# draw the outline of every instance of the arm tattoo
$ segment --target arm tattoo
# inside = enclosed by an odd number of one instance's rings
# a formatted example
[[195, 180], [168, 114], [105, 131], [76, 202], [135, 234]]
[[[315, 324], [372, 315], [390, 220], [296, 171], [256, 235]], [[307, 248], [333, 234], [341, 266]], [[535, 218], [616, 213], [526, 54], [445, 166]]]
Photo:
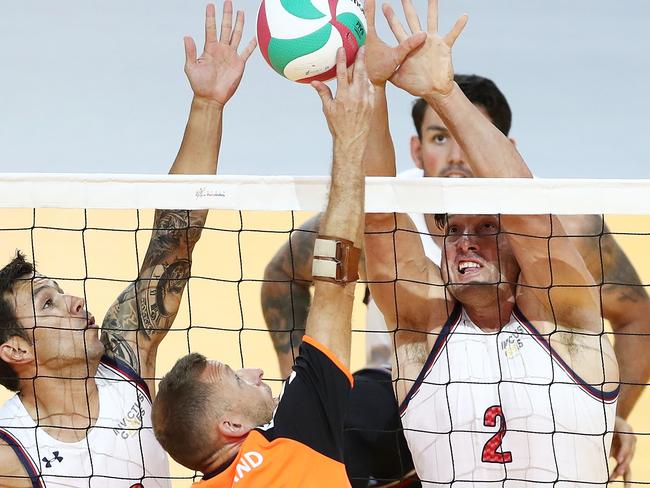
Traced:
[[289, 243], [283, 246], [266, 268], [265, 275], [265, 283], [262, 289], [262, 307], [266, 324], [270, 332], [277, 356], [287, 355], [299, 346], [305, 333], [305, 327], [311, 301], [309, 288], [312, 283], [311, 267], [316, 230], [319, 224], [320, 215], [309, 220], [291, 236]]
[[112, 358], [119, 359], [134, 367], [134, 370], [139, 372], [139, 359], [130, 343], [119, 333], [110, 332], [105, 328], [107, 323], [104, 323], [101, 339], [104, 345], [106, 354]]
[[263, 295], [262, 304], [264, 315], [277, 354], [287, 354], [299, 346], [305, 333], [305, 326], [310, 304], [311, 297], [308, 289], [291, 283], [279, 285], [280, 293], [268, 293]]
[[165, 210], [156, 211], [152, 236], [137, 280], [129, 285], [119, 296], [106, 315], [102, 328], [102, 340], [108, 354], [128, 362], [132, 366], [139, 368], [138, 341], [142, 344], [148, 343], [157, 335], [159, 341], [170, 328], [177, 313], [185, 286], [190, 276], [192, 250], [199, 238], [207, 215], [207, 211]]
[[605, 234], [601, 241], [601, 252], [602, 256], [604, 285], [602, 290], [603, 294], [614, 295], [616, 300], [623, 302], [637, 302], [648, 299], [648, 295], [642, 284], [639, 276], [629, 259], [620, 247], [616, 242], [611, 234]]

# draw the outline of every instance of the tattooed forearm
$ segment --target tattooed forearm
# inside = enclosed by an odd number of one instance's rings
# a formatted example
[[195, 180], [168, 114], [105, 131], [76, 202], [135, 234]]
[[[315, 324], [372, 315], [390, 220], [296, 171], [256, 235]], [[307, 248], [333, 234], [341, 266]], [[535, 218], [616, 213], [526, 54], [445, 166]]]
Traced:
[[271, 336], [280, 364], [282, 374], [288, 373], [304, 336], [306, 322], [311, 300], [309, 289], [312, 283], [311, 266], [315, 238], [320, 219], [319, 215], [307, 221], [299, 230], [292, 233], [290, 240], [282, 247], [266, 267], [261, 295], [261, 303], [266, 324]]
[[151, 271], [150, 275], [139, 278], [136, 295], [141, 326], [140, 329], [148, 336], [160, 332], [166, 332], [171, 325], [179, 308], [185, 286], [190, 274], [190, 260], [180, 259], [169, 264], [162, 263], [155, 266]]
[[152, 237], [143, 264], [143, 268], [154, 266], [164, 260], [166, 256], [173, 255], [189, 260], [192, 249], [200, 237], [207, 215], [205, 210], [194, 211], [182, 210], [157, 210], [155, 214]]
[[603, 294], [606, 294], [616, 300], [623, 302], [637, 302], [649, 299], [645, 289], [642, 285], [640, 278], [629, 259], [616, 242], [612, 235], [608, 234], [603, 236], [601, 243], [601, 251], [603, 267], [603, 275], [604, 279]]
[[133, 365], [139, 365], [139, 354], [144, 351], [149, 351], [152, 344], [157, 344], [172, 325], [178, 311], [184, 289], [190, 276], [191, 260], [191, 253], [200, 236], [208, 211], [158, 210], [156, 213], [153, 232], [138, 278], [121, 293], [108, 312], [104, 320], [102, 336], [107, 352], [121, 358]]
[[310, 296], [308, 288], [289, 283], [266, 283], [262, 295], [262, 305], [264, 317], [268, 328], [277, 354], [282, 355], [289, 354], [300, 345], [305, 332], [305, 326], [310, 304]]

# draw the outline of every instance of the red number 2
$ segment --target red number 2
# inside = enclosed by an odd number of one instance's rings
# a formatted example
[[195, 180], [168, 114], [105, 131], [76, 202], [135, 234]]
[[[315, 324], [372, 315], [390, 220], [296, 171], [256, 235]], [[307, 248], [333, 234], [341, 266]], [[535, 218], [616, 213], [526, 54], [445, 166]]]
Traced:
[[486, 443], [483, 449], [482, 456], [482, 461], [489, 463], [499, 463], [503, 464], [512, 462], [512, 456], [511, 452], [496, 452], [501, 448], [501, 444], [507, 430], [505, 418], [500, 405], [488, 407], [484, 415], [484, 425], [488, 427], [496, 427], [496, 418], [500, 418], [500, 424], [498, 432], [493, 435]]

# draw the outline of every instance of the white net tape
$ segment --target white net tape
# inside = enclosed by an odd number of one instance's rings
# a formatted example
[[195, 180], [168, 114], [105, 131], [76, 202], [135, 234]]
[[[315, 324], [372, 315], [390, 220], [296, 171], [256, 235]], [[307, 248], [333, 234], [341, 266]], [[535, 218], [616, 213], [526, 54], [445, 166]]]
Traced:
[[[210, 208], [238, 210], [284, 210], [319, 211], [325, 207], [329, 177], [196, 176], [27, 174], [0, 174], [0, 207], [15, 208], [88, 208], [123, 209], [136, 208], [187, 209]], [[406, 179], [376, 177], [367, 179], [366, 212], [389, 212], [541, 214], [615, 214], [638, 215], [650, 214], [650, 180], [526, 179], [460, 179], [438, 178]]]

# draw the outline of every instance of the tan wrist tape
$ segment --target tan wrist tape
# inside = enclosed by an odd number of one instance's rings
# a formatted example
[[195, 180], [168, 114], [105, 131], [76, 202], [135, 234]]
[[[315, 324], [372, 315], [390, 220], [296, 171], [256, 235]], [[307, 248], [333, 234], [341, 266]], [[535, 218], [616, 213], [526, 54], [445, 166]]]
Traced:
[[357, 281], [359, 277], [358, 271], [361, 249], [354, 247], [353, 241], [327, 236], [318, 236], [315, 242], [312, 269], [312, 275], [314, 280], [326, 281], [341, 284]]

